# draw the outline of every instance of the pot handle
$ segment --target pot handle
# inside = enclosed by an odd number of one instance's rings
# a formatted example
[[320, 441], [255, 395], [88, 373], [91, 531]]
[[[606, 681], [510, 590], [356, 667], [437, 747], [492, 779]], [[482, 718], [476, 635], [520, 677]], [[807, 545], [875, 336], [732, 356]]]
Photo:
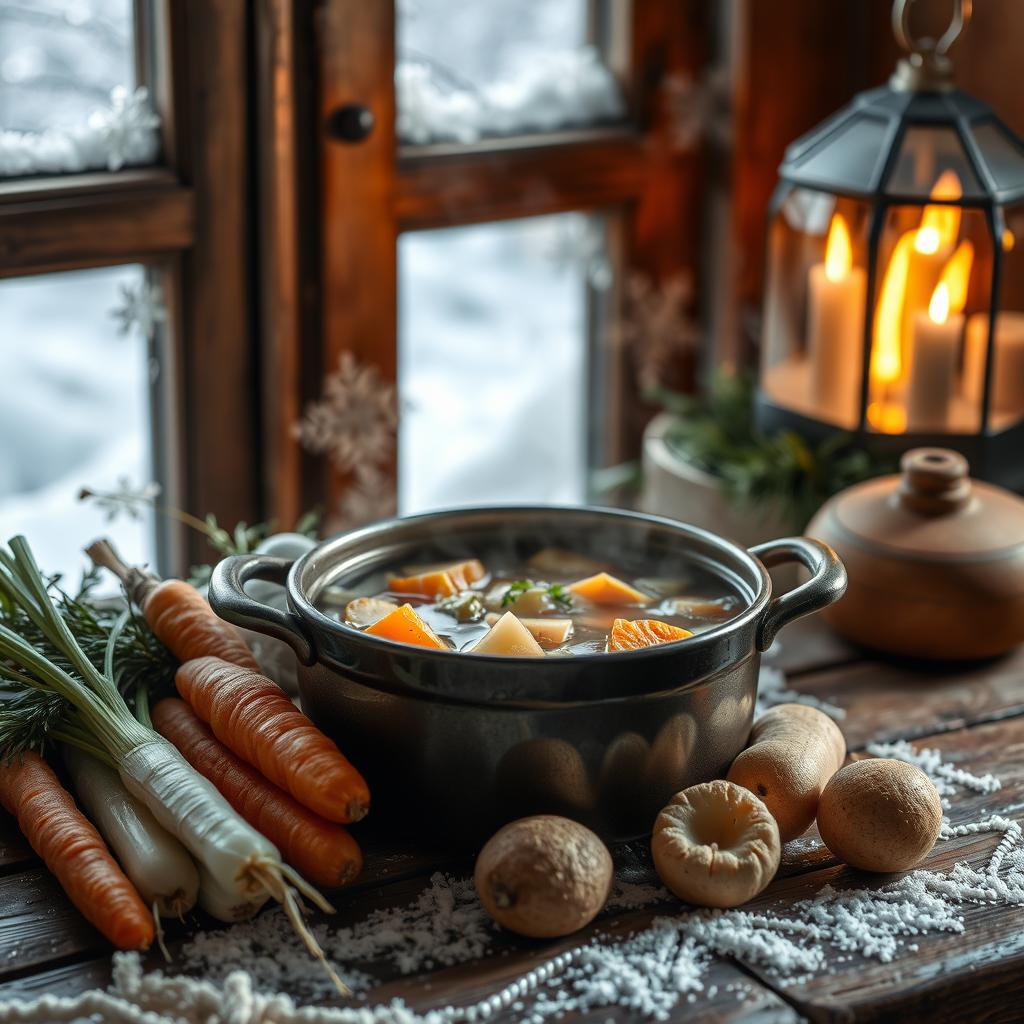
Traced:
[[820, 610], [841, 598], [847, 588], [847, 572], [837, 553], [823, 542], [807, 537], [790, 537], [764, 543], [751, 548], [750, 552], [767, 567], [797, 561], [811, 572], [811, 579], [772, 600], [763, 615], [755, 639], [757, 648], [763, 652], [769, 648], [780, 629], [791, 621]]
[[211, 607], [223, 619], [234, 624], [278, 639], [289, 646], [303, 665], [312, 665], [316, 659], [315, 649], [304, 624], [298, 615], [257, 601], [245, 593], [244, 586], [249, 580], [259, 579], [284, 585], [294, 560], [262, 554], [240, 554], [225, 557], [215, 566], [210, 581], [208, 594]]

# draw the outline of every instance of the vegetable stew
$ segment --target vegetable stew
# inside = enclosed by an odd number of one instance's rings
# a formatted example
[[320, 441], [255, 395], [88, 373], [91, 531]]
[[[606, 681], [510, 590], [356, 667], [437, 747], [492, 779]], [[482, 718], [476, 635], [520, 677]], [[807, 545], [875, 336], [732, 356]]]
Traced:
[[560, 548], [547, 547], [520, 561], [501, 556], [408, 564], [367, 577], [352, 591], [329, 588], [320, 595], [321, 610], [349, 626], [376, 636], [418, 646], [469, 653], [514, 656], [565, 656], [634, 650], [657, 644], [679, 641], [720, 624], [740, 611], [745, 603], [720, 577], [696, 565], [669, 577], [635, 574], [625, 567]]

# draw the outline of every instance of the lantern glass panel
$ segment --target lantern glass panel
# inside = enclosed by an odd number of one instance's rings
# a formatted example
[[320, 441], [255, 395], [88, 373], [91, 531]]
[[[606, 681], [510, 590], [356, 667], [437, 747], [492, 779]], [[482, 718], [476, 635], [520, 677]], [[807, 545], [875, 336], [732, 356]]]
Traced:
[[964, 358], [964, 388], [980, 402], [984, 383], [985, 364], [990, 350], [992, 360], [990, 402], [987, 430], [992, 433], [999, 433], [1019, 423], [1024, 417], [1024, 203], [1005, 210], [1005, 228], [1002, 232], [1001, 270], [995, 333], [989, 350], [989, 310], [979, 311], [967, 321]]
[[801, 179], [810, 181], [817, 180], [830, 182], [838, 189], [847, 188], [861, 192], [874, 181], [876, 169], [889, 134], [889, 123], [880, 119], [863, 117], [849, 120], [799, 161]]
[[803, 188], [792, 188], [782, 196], [770, 229], [767, 291], [762, 359], [762, 387], [768, 399], [780, 406], [849, 431], [858, 426], [865, 337], [867, 205], [859, 201]]
[[1014, 191], [1024, 188], [1024, 154], [1018, 144], [999, 123], [993, 120], [988, 120], [973, 125], [971, 130], [974, 139], [982, 153], [996, 187], [1000, 191]]
[[985, 193], [976, 176], [957, 132], [952, 127], [908, 126], [887, 183], [887, 191], [892, 195], [930, 197], [948, 200], [983, 198]]
[[986, 317], [992, 300], [993, 244], [987, 216], [982, 210], [936, 205], [891, 207], [887, 212], [879, 246], [873, 313], [866, 426], [870, 432], [894, 434], [973, 434], [981, 429], [981, 392], [973, 383], [977, 372], [964, 356], [965, 336], [978, 329], [976, 317]]

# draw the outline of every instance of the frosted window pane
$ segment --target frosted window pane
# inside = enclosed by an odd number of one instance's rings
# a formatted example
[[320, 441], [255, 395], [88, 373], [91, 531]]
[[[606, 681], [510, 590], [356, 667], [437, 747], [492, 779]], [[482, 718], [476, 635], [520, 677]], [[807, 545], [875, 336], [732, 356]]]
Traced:
[[103, 512], [90, 503], [78, 502], [77, 495], [83, 484], [99, 489], [116, 487], [119, 478], [128, 477], [136, 485], [151, 479], [148, 345], [134, 334], [122, 336], [112, 311], [124, 304], [123, 288], [139, 289], [144, 277], [143, 267], [129, 266], [30, 277], [0, 282], [0, 364], [3, 368], [4, 397], [0, 409], [0, 541], [22, 532], [27, 536], [44, 571], [64, 573], [75, 586], [87, 561], [81, 550], [94, 537], [110, 532], [131, 562], [154, 562], [154, 533], [151, 519], [106, 522]]
[[398, 108], [397, 132], [402, 141], [419, 144], [439, 141], [472, 142], [484, 136], [549, 130], [622, 118], [624, 107], [618, 84], [595, 49], [587, 44], [587, 0], [407, 0], [399, 5], [396, 34], [397, 60], [395, 76]]
[[86, 122], [93, 110], [107, 106], [114, 86], [135, 87], [131, 0], [0, 0], [0, 129], [34, 133], [49, 128], [67, 128]]
[[145, 88], [135, 88], [131, 0], [0, 0], [0, 178], [103, 170], [116, 171], [123, 167], [152, 164], [160, 151], [159, 119]]
[[578, 213], [508, 222], [406, 234], [399, 241], [400, 353], [399, 498], [402, 513], [460, 504], [499, 502], [583, 502], [586, 485], [586, 396], [587, 389], [586, 264], [565, 241], [584, 237], [588, 219]]

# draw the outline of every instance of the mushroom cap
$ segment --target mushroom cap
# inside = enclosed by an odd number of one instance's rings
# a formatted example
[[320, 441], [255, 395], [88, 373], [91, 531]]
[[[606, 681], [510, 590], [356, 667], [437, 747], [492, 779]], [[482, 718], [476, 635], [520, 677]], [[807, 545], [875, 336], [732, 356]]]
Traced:
[[873, 758], [853, 762], [838, 771], [826, 786], [819, 801], [817, 821], [822, 840], [831, 852], [852, 867], [875, 872], [893, 872], [907, 870], [919, 864], [932, 849], [940, 831], [942, 818], [941, 800], [935, 786], [925, 773], [915, 765], [893, 759]]
[[698, 905], [716, 907], [734, 907], [746, 902], [766, 887], [778, 869], [781, 853], [781, 845], [777, 823], [763, 802], [743, 786], [724, 780], [715, 780], [690, 787], [675, 795], [656, 820], [651, 846], [655, 867], [664, 884], [683, 900]]

